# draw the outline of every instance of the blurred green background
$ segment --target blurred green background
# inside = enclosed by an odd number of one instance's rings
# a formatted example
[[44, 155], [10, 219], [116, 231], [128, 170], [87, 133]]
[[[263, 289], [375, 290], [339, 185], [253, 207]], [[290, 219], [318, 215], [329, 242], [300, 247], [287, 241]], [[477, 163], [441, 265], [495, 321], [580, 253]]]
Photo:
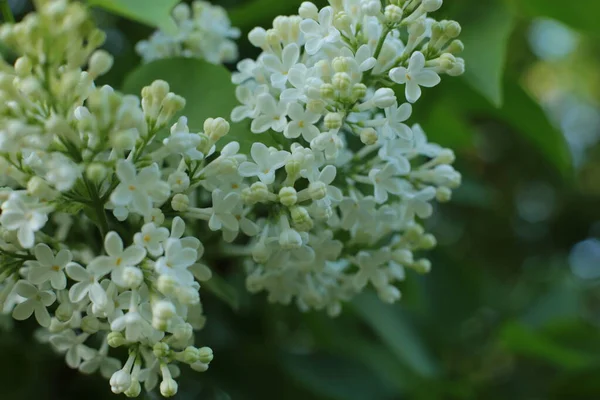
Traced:
[[[455, 150], [464, 182], [450, 203], [439, 206], [428, 226], [440, 243], [430, 255], [434, 268], [427, 276], [411, 275], [401, 287], [403, 298], [396, 306], [385, 305], [369, 292], [347, 306], [336, 320], [317, 312], [301, 313], [294, 308], [268, 305], [263, 295], [249, 296], [243, 288], [243, 277], [226, 262], [213, 266], [222, 278], [220, 296], [202, 292], [208, 323], [198, 335], [198, 344], [212, 346], [216, 357], [206, 374], [184, 372], [177, 399], [232, 400], [276, 399], [305, 400], [480, 399], [600, 399], [600, 72], [600, 0], [449, 0], [435, 16], [461, 22], [468, 74], [460, 78], [447, 78], [435, 89], [427, 90], [415, 109], [413, 120], [421, 123], [432, 140]], [[14, 323], [7, 317], [0, 319], [0, 399], [114, 399], [106, 381], [70, 370], [48, 346], [36, 343], [31, 322]], [[151, 33], [151, 28], [97, 9], [94, 16], [108, 35], [107, 49], [116, 56], [115, 69], [103, 80], [118, 89], [140, 61], [133, 51], [134, 44]], [[233, 23], [243, 30], [239, 42], [241, 58], [257, 56], [244, 35], [255, 25], [267, 27], [276, 15], [295, 13], [301, 0], [224, 0], [215, 2], [229, 9]], [[201, 80], [171, 67], [171, 75], [183, 74], [187, 92], [181, 94], [211, 102]], [[32, 8], [26, 0], [11, 1], [18, 18]], [[218, 89], [230, 99], [230, 85]]]

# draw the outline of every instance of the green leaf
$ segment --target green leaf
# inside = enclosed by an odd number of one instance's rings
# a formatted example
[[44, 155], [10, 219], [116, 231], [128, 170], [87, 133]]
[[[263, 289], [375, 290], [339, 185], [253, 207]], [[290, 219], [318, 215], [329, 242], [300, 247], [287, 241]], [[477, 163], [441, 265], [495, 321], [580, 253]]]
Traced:
[[600, 25], [597, 18], [600, 14], [600, 2], [593, 0], [573, 0], [567, 4], [564, 0], [511, 0], [512, 6], [523, 14], [530, 17], [546, 17], [558, 20], [581, 32], [600, 37]]
[[175, 34], [177, 30], [176, 25], [171, 15], [172, 9], [180, 0], [88, 0], [90, 5], [103, 8], [111, 12], [122, 16], [160, 29], [169, 34]]
[[213, 273], [212, 277], [207, 281], [202, 283], [201, 287], [205, 289], [227, 304], [233, 309], [238, 310], [240, 305], [239, 296], [236, 288], [224, 279], [218, 275]]
[[[235, 96], [235, 86], [231, 82], [230, 72], [224, 67], [220, 65], [214, 65], [198, 59], [184, 58], [173, 58], [159, 60], [140, 66], [126, 77], [123, 87], [124, 92], [138, 95], [143, 87], [149, 85], [153, 80], [161, 79], [168, 82], [172, 92], [182, 96], [186, 99], [186, 105], [181, 114], [187, 116], [189, 126], [191, 131], [202, 131], [205, 119], [209, 118], [222, 117], [229, 121], [230, 114], [233, 108], [239, 104]], [[270, 137], [265, 134], [258, 136], [250, 133], [249, 127], [242, 123], [232, 124], [230, 133], [218, 143], [222, 146], [229, 141], [236, 140], [245, 148], [249, 148], [250, 144], [258, 139], [265, 139]]]
[[550, 165], [554, 165], [558, 171], [568, 178], [572, 172], [572, 164], [570, 152], [566, 141], [562, 133], [550, 123], [544, 110], [515, 80], [508, 77], [505, 81], [503, 88], [506, 100], [501, 108], [496, 108], [479, 93], [457, 80], [447, 80], [443, 88], [446, 92], [442, 95], [453, 100], [456, 104], [456, 109], [467, 118], [493, 118], [506, 123], [528, 140], [546, 158]]
[[326, 354], [298, 355], [283, 353], [281, 357], [281, 364], [288, 374], [296, 381], [319, 396], [339, 400], [379, 400], [391, 398], [392, 394], [381, 381], [360, 363], [346, 358]]
[[485, 6], [476, 7], [478, 16], [468, 19], [463, 25], [463, 29], [460, 38], [464, 42], [465, 49], [462, 55], [465, 60], [466, 68], [464, 78], [472, 87], [484, 96], [497, 107], [501, 106], [503, 102], [502, 83], [506, 59], [509, 38], [514, 26], [514, 18], [504, 3], [495, 0], [491, 2], [485, 2]]
[[569, 348], [563, 347], [544, 335], [529, 329], [522, 325], [515, 323], [508, 323], [500, 332], [500, 340], [504, 347], [513, 352], [519, 355], [540, 359], [557, 366], [572, 369], [583, 368], [590, 365], [595, 360], [592, 356]]
[[425, 346], [412, 326], [399, 307], [386, 304], [382, 302], [372, 293], [365, 293], [357, 298], [352, 304], [358, 314], [375, 332], [400, 361], [414, 372], [423, 377], [431, 377], [436, 375], [437, 369], [434, 361], [426, 350]]

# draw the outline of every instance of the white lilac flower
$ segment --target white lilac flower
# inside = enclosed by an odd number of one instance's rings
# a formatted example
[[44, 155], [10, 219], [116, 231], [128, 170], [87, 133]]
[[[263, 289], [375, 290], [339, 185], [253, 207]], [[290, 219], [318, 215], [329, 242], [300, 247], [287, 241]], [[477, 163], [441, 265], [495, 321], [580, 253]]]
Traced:
[[36, 285], [40, 285], [50, 280], [52, 288], [59, 290], [65, 289], [67, 283], [64, 271], [65, 267], [72, 261], [72, 255], [70, 251], [65, 249], [61, 250], [55, 255], [53, 251], [45, 243], [41, 243], [35, 246], [34, 253], [37, 261], [31, 261], [27, 263], [30, 268], [28, 274], [28, 280]]
[[283, 89], [285, 88], [288, 77], [289, 70], [299, 61], [300, 55], [300, 51], [298, 45], [295, 43], [290, 43], [284, 47], [280, 57], [273, 54], [265, 54], [262, 61], [266, 68], [272, 73], [271, 78], [271, 82], [274, 87]]
[[70, 263], [66, 268], [67, 275], [72, 279], [77, 282], [70, 287], [69, 292], [69, 298], [72, 302], [77, 303], [81, 301], [88, 296], [93, 303], [99, 306], [105, 306], [107, 299], [106, 293], [98, 281], [104, 274], [100, 273], [93, 273], [87, 269], [76, 263]]
[[318, 12], [318, 21], [310, 19], [304, 19], [300, 24], [300, 30], [304, 33], [306, 41], [306, 52], [311, 55], [317, 53], [326, 43], [334, 43], [340, 40], [341, 36], [338, 30], [333, 26], [334, 12], [332, 7], [325, 7]]
[[35, 242], [35, 233], [43, 228], [48, 220], [48, 207], [42, 206], [27, 198], [24, 194], [17, 192], [13, 192], [5, 202], [3, 202], [1, 207], [2, 211], [0, 215], [0, 224], [6, 229], [12, 231], [17, 231], [17, 235], [20, 245], [25, 248], [32, 248]]
[[284, 131], [284, 137], [292, 139], [302, 136], [308, 143], [318, 136], [320, 132], [319, 128], [315, 125], [322, 117], [318, 114], [314, 113], [304, 109], [299, 103], [293, 102], [288, 105], [287, 113], [290, 118], [290, 121], [287, 125]]
[[134, 235], [134, 242], [136, 245], [144, 247], [151, 256], [157, 257], [163, 254], [163, 244], [169, 236], [169, 230], [164, 227], [160, 227], [153, 223], [148, 223], [143, 225], [141, 231]]
[[438, 74], [432, 69], [425, 67], [426, 60], [424, 54], [418, 51], [413, 53], [409, 61], [408, 68], [404, 67], [399, 67], [391, 69], [389, 75], [390, 79], [397, 83], [405, 85], [405, 95], [408, 102], [414, 103], [421, 97], [421, 86], [430, 88], [436, 86], [441, 80]]
[[257, 96], [257, 108], [259, 111], [259, 115], [252, 121], [251, 128], [252, 132], [257, 133], [261, 133], [271, 129], [277, 132], [282, 132], [287, 125], [286, 112], [287, 114], [287, 105], [282, 102], [277, 102], [273, 96], [267, 93], [262, 93]]
[[243, 162], [239, 167], [239, 172], [241, 176], [248, 177], [257, 176], [264, 184], [272, 184], [275, 178], [275, 172], [280, 168], [284, 166], [290, 155], [287, 151], [278, 151], [274, 149], [270, 149], [262, 143], [258, 142], [253, 144], [251, 150], [252, 158], [255, 162]]
[[406, 140], [411, 140], [413, 135], [411, 129], [404, 122], [408, 120], [412, 112], [412, 106], [408, 103], [404, 103], [398, 107], [396, 104], [390, 107], [385, 107], [385, 114], [386, 118], [383, 127], [383, 135], [385, 138], [392, 139], [396, 137]]
[[13, 317], [18, 320], [25, 320], [34, 314], [37, 321], [41, 326], [46, 327], [50, 326], [51, 319], [47, 307], [51, 306], [56, 301], [56, 296], [53, 291], [47, 290], [40, 290], [30, 283], [24, 280], [20, 280], [15, 286], [14, 289], [17, 294], [25, 299], [24, 301], [17, 304], [12, 313]]
[[106, 236], [104, 242], [104, 249], [108, 255], [96, 257], [88, 266], [88, 270], [94, 275], [101, 276], [111, 273], [113, 277], [118, 275], [125, 267], [133, 267], [138, 265], [145, 258], [146, 254], [145, 248], [139, 245], [134, 245], [124, 248], [122, 238], [115, 232], [109, 232]]
[[240, 196], [236, 193], [226, 193], [218, 189], [213, 191], [212, 196], [213, 203], [212, 212], [209, 221], [209, 228], [214, 231], [224, 228], [231, 231], [237, 232], [239, 228], [239, 222], [232, 213], [232, 212], [238, 204], [240, 200]]
[[152, 209], [153, 202], [161, 202], [168, 198], [170, 190], [168, 184], [160, 179], [160, 171], [157, 164], [153, 164], [140, 170], [138, 174], [132, 162], [127, 160], [120, 160], [117, 165], [116, 173], [120, 183], [112, 193], [110, 198], [113, 204], [120, 206], [129, 206], [142, 215], [147, 215]]

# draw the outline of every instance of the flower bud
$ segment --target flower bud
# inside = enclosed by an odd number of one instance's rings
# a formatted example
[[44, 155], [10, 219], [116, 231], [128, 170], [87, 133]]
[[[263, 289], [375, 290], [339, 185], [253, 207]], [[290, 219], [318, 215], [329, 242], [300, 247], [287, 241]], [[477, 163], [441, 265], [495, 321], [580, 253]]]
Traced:
[[255, 202], [266, 202], [268, 198], [269, 192], [267, 185], [262, 182], [254, 182], [256, 183], [252, 184], [250, 188], [251, 192], [251, 199]]
[[99, 76], [103, 75], [109, 71], [113, 65], [113, 58], [107, 51], [103, 50], [96, 50], [91, 56], [89, 60], [88, 67], [88, 72], [93, 79]]
[[387, 21], [391, 23], [398, 23], [401, 21], [403, 16], [403, 12], [401, 8], [396, 5], [391, 4], [387, 6], [386, 6], [385, 10], [384, 15]]
[[189, 346], [181, 352], [179, 356], [181, 361], [187, 364], [192, 364], [198, 361], [199, 361], [199, 349], [196, 348], [192, 346]]
[[451, 189], [447, 187], [441, 186], [436, 189], [436, 198], [438, 202], [447, 202], [451, 200], [452, 193]]
[[366, 95], [367, 91], [367, 87], [365, 84], [361, 83], [357, 83], [353, 85], [352, 90], [352, 95], [356, 100], [361, 99]]
[[368, 0], [362, 2], [362, 10], [365, 15], [372, 16], [377, 16], [380, 14], [381, 10], [381, 1], [379, 0]]
[[178, 193], [173, 196], [171, 203], [171, 207], [176, 211], [180, 212], [184, 212], [188, 210], [190, 202], [189, 197], [188, 195], [182, 193]]
[[413, 254], [410, 250], [404, 249], [397, 249], [392, 252], [392, 260], [397, 263], [403, 265], [408, 265], [413, 263]]
[[158, 358], [164, 358], [169, 356], [170, 354], [170, 348], [168, 344], [164, 342], [156, 342], [153, 347], [153, 351], [154, 355]]
[[324, 124], [327, 130], [341, 129], [343, 121], [343, 117], [341, 113], [329, 112], [331, 113], [326, 114], [324, 120]]
[[343, 11], [340, 11], [335, 14], [334, 21], [334, 25], [338, 30], [343, 31], [351, 31], [352, 24], [353, 20], [352, 19], [347, 13]]
[[290, 212], [293, 224], [298, 229], [302, 231], [306, 231], [310, 230], [313, 226], [313, 222], [306, 208], [297, 206], [290, 208]]
[[316, 114], [322, 114], [325, 109], [326, 104], [323, 100], [319, 99], [313, 99], [309, 100], [306, 106], [307, 110]]
[[397, 102], [395, 94], [393, 90], [389, 88], [379, 88], [374, 94], [372, 100], [376, 107], [380, 108], [384, 108], [393, 106]]
[[458, 22], [454, 21], [448, 21], [448, 22], [445, 27], [445, 35], [451, 39], [453, 39], [459, 36], [461, 32], [461, 26]]
[[126, 396], [130, 398], [134, 398], [139, 396], [141, 392], [141, 386], [138, 380], [136, 379], [132, 379], [132, 382], [129, 388], [124, 392], [125, 396]]
[[127, 266], [123, 271], [123, 279], [128, 288], [138, 288], [142, 284], [144, 280], [144, 276], [141, 270], [137, 267]]
[[266, 30], [260, 27], [256, 27], [250, 31], [248, 35], [248, 38], [250, 42], [253, 46], [261, 48], [265, 46], [266, 44]]
[[443, 4], [443, 0], [423, 0], [422, 2], [422, 6], [425, 12], [430, 13], [430, 12], [434, 12], [441, 8], [442, 4]]
[[279, 192], [279, 199], [281, 203], [282, 204], [287, 207], [289, 207], [295, 204], [298, 201], [297, 192], [294, 187], [283, 187]]
[[176, 294], [179, 302], [185, 305], [189, 305], [198, 304], [200, 300], [199, 294], [197, 290], [191, 287], [180, 287]]
[[327, 194], [327, 185], [320, 181], [316, 181], [318, 182], [314, 182], [310, 183], [308, 188], [309, 194], [312, 200], [319, 200], [325, 198]]
[[197, 372], [204, 372], [209, 369], [208, 368], [209, 366], [199, 361], [190, 365], [191, 369], [192, 369]]
[[424, 274], [430, 272], [431, 268], [431, 262], [427, 259], [420, 259], [413, 263], [411, 267], [417, 272], [421, 274]]
[[213, 359], [214, 357], [212, 349], [208, 347], [203, 347], [199, 349], [199, 361], [205, 364], [209, 364]]
[[230, 125], [225, 119], [221, 118], [208, 118], [204, 123], [204, 130], [205, 134], [209, 137], [211, 141], [215, 142], [226, 135], [230, 129]]
[[372, 145], [376, 143], [378, 139], [378, 136], [376, 130], [372, 128], [369, 127], [364, 129], [360, 132], [360, 139], [363, 144], [368, 145]]
[[127, 342], [121, 332], [115, 332], [113, 331], [107, 334], [107, 341], [110, 347], [116, 348], [121, 346], [127, 343]]
[[259, 242], [254, 245], [254, 246], [252, 250], [252, 257], [254, 261], [260, 264], [265, 263], [270, 258], [271, 254], [271, 252], [263, 242]]
[[334, 97], [335, 91], [334, 87], [332, 84], [328, 83], [322, 83], [320, 87], [320, 96], [326, 99], [329, 99]]
[[420, 241], [419, 244], [421, 248], [427, 250], [431, 249], [435, 247], [437, 243], [437, 241], [434, 235], [430, 234], [426, 234], [422, 236]]
[[349, 74], [345, 72], [337, 72], [333, 75], [332, 80], [332, 84], [335, 89], [343, 92], [347, 91], [350, 87], [352, 83], [352, 82], [351, 78]]
[[179, 287], [179, 285], [175, 278], [169, 275], [160, 275], [157, 281], [157, 287], [160, 292], [166, 295], [170, 295], [175, 293]]
[[300, 6], [298, 10], [298, 15], [304, 19], [309, 19], [318, 20], [318, 9], [316, 5], [311, 2], [305, 1]]
[[380, 299], [384, 302], [389, 304], [393, 304], [401, 298], [401, 293], [398, 288], [392, 285], [387, 285], [381, 288], [378, 288], [378, 295]]
[[350, 70], [350, 66], [347, 58], [345, 57], [335, 57], [332, 62], [332, 66], [335, 72], [347, 72]]
[[107, 177], [108, 173], [107, 168], [103, 165], [99, 163], [92, 163], [87, 166], [85, 173], [88, 179], [95, 183], [99, 183], [103, 181]]
[[55, 312], [55, 317], [61, 322], [66, 322], [71, 319], [72, 316], [74, 311], [72, 306], [69, 302], [65, 302], [60, 304], [57, 308]]
[[181, 22], [190, 18], [191, 11], [189, 6], [185, 3], [180, 3], [174, 7], [172, 13], [172, 14], [176, 21]]
[[282, 249], [286, 249], [286, 250], [299, 248], [302, 244], [302, 239], [299, 233], [293, 229], [290, 228], [283, 230], [279, 236], [279, 243]]
[[120, 150], [132, 150], [135, 144], [137, 137], [137, 131], [132, 129], [116, 132], [111, 138], [111, 143], [114, 148]]
[[88, 316], [83, 317], [81, 321], [81, 328], [84, 332], [89, 334], [93, 334], [99, 331], [100, 329], [100, 322], [97, 318], [88, 315]]
[[447, 52], [451, 54], [456, 55], [462, 53], [464, 50], [464, 45], [462, 41], [457, 39], [451, 42], [445, 50]]
[[160, 392], [162, 396], [167, 397], [171, 397], [175, 395], [177, 393], [178, 389], [178, 385], [176, 381], [174, 379], [170, 378], [166, 378], [161, 382], [160, 387]]
[[32, 70], [32, 63], [30, 59], [26, 56], [21, 56], [23, 57], [20, 57], [15, 61], [14, 68], [18, 76], [23, 77], [30, 74]]
[[192, 338], [193, 334], [193, 327], [188, 323], [181, 323], [176, 326], [173, 330], [173, 336], [177, 341], [182, 342], [186, 342], [190, 340]]
[[130, 373], [124, 370], [118, 370], [111, 376], [110, 381], [111, 390], [116, 394], [122, 393], [130, 387], [131, 383], [131, 377]]

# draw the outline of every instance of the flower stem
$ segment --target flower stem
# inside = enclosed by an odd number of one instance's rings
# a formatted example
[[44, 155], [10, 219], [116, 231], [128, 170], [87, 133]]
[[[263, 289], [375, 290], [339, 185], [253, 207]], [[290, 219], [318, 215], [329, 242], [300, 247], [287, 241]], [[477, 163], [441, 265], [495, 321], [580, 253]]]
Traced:
[[15, 19], [9, 4], [7, 0], [0, 0], [0, 7], [1, 11], [4, 21], [10, 23], [14, 23]]

